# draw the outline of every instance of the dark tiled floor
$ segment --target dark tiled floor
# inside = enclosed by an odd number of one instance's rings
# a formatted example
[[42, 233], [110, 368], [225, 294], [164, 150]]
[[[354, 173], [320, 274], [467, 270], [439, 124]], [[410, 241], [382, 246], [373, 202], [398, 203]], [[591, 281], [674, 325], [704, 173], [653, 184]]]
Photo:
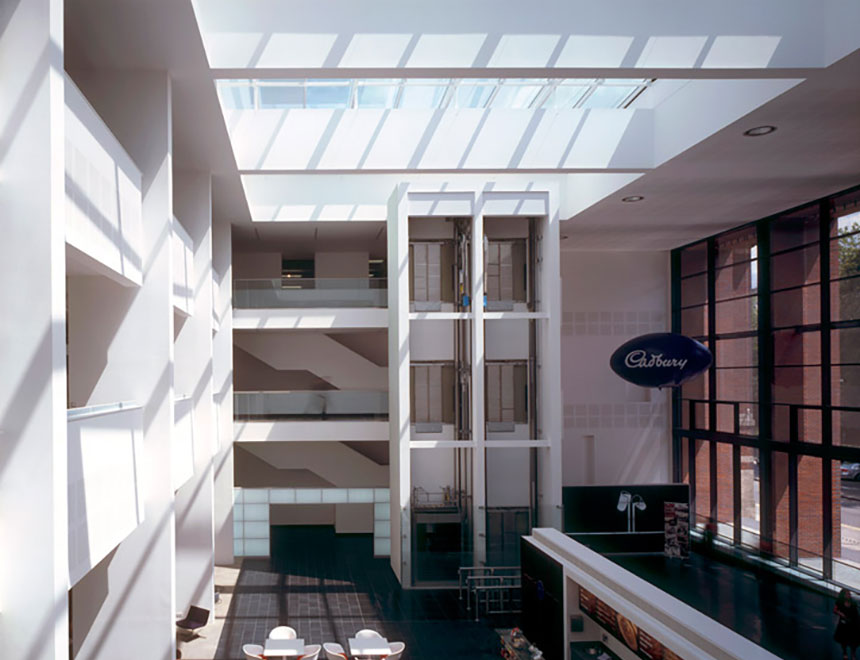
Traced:
[[347, 639], [363, 628], [375, 629], [392, 641], [404, 641], [407, 646], [403, 657], [412, 660], [450, 659], [495, 660], [499, 657], [499, 641], [492, 627], [511, 623], [507, 621], [472, 621], [461, 612], [456, 590], [401, 590], [387, 559], [373, 559], [371, 536], [338, 536], [328, 527], [273, 527], [273, 560], [246, 559], [243, 563], [215, 658], [226, 660], [242, 659], [241, 645], [249, 643], [261, 644], [271, 629], [278, 625], [291, 625], [308, 644], [334, 641], [347, 648]]
[[826, 660], [842, 658], [841, 650], [832, 639], [835, 621], [833, 613], [834, 599], [785, 580], [771, 573], [742, 568], [694, 553], [687, 566], [660, 556], [611, 556], [613, 561], [786, 660]]

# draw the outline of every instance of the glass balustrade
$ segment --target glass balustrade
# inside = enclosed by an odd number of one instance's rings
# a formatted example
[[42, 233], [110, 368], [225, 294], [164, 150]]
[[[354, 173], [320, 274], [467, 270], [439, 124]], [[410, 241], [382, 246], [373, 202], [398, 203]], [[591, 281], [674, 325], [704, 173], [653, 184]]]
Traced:
[[233, 281], [233, 307], [241, 309], [282, 308], [387, 308], [387, 280], [383, 278], [279, 278], [277, 279], [238, 279]]
[[239, 392], [234, 393], [234, 420], [326, 420], [355, 419], [388, 420], [388, 393], [384, 391], [364, 391], [324, 390], [322, 391], [273, 391]]

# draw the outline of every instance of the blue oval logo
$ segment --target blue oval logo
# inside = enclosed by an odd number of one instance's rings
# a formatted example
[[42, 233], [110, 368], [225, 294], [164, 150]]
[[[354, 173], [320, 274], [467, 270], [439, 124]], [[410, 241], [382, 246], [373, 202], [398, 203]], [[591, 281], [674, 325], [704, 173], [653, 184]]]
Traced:
[[643, 387], [676, 387], [704, 372], [712, 364], [712, 356], [708, 348], [699, 342], [683, 335], [670, 333], [653, 333], [635, 338], [625, 343], [614, 352], [610, 359], [610, 366], [615, 373], [625, 380]]

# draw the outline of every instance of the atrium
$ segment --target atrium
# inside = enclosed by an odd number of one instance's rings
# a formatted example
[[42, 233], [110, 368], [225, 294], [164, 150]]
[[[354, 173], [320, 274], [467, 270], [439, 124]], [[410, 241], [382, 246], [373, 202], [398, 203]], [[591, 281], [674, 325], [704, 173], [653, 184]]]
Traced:
[[[150, 660], [281, 657], [477, 658], [530, 656], [500, 629], [520, 628], [547, 660], [598, 656], [626, 660], [844, 657], [832, 634], [836, 593], [860, 587], [860, 4], [852, 0], [768, 0], [703, 4], [658, 1], [510, 0], [3, 0], [0, 11], [0, 347], [0, 658]], [[640, 387], [609, 363], [621, 346], [659, 332], [687, 336], [711, 357], [703, 372], [675, 387]], [[655, 353], [629, 368], [683, 368], [684, 361]]]

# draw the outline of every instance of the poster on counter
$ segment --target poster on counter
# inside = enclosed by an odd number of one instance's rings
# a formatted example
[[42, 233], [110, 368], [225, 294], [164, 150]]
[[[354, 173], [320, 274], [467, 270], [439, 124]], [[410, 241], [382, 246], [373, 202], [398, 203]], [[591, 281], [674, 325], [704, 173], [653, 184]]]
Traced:
[[661, 643], [586, 589], [579, 587], [579, 605], [582, 612], [586, 614], [643, 660], [682, 660], [682, 658], [667, 648]]
[[689, 558], [690, 544], [689, 515], [689, 505], [685, 502], [663, 502], [664, 531], [664, 553], [667, 557], [685, 559]]

